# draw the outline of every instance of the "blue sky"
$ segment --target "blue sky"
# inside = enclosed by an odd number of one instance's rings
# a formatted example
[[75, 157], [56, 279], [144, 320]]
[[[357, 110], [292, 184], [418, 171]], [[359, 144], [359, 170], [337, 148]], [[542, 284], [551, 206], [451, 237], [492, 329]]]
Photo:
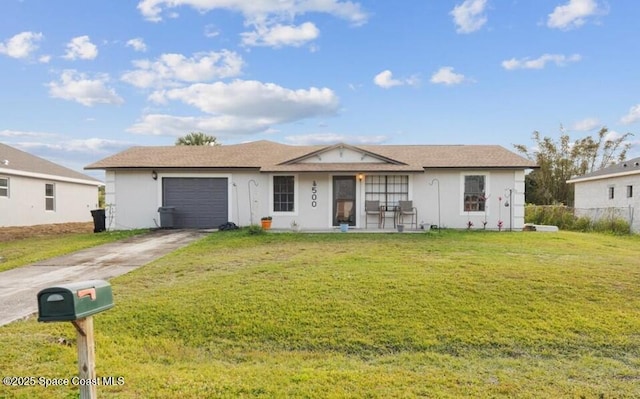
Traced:
[[[173, 145], [176, 138], [194, 130], [216, 136], [223, 145], [264, 139], [291, 144], [330, 144], [341, 141], [353, 144], [499, 144], [511, 150], [513, 144], [531, 144], [531, 134], [535, 129], [545, 136], [558, 137], [561, 124], [573, 139], [596, 133], [601, 126], [607, 126], [613, 135], [637, 131], [640, 124], [640, 3], [634, 0], [429, 0], [359, 0], [146, 0], [124, 1], [102, 0], [2, 0], [0, 10], [0, 141], [76, 170], [132, 145]], [[640, 136], [636, 134], [630, 156], [640, 156]]]

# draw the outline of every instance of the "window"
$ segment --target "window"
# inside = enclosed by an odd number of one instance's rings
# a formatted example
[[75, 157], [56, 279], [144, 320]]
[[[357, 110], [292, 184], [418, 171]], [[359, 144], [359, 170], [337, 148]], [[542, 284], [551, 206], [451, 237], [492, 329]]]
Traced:
[[9, 179], [7, 178], [0, 178], [0, 197], [9, 197]]
[[485, 183], [486, 175], [466, 175], [464, 178], [464, 212], [485, 212]]
[[628, 185], [627, 188], [627, 198], [632, 198], [633, 196], [633, 187], [632, 185]]
[[608, 198], [610, 199], [614, 199], [614, 188], [615, 187], [611, 186], [609, 187], [608, 188]]
[[45, 210], [50, 211], [55, 211], [55, 185], [53, 184], [45, 184]]
[[295, 190], [295, 181], [294, 176], [273, 176], [273, 212], [294, 212]]
[[385, 207], [385, 209], [391, 211], [398, 205], [398, 201], [403, 200], [408, 200], [408, 175], [371, 175], [366, 176], [365, 185], [365, 200], [376, 200], [380, 201], [380, 205]]

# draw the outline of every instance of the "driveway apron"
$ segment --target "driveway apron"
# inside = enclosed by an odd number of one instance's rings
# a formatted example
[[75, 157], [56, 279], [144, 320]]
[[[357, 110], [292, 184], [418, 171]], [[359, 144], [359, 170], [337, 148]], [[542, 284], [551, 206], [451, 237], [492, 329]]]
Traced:
[[44, 288], [70, 282], [95, 279], [106, 280], [129, 272], [204, 237], [207, 233], [195, 230], [158, 230], [146, 234], [90, 248], [62, 256], [46, 260], [0, 273], [0, 326], [29, 316], [37, 311], [37, 293]]

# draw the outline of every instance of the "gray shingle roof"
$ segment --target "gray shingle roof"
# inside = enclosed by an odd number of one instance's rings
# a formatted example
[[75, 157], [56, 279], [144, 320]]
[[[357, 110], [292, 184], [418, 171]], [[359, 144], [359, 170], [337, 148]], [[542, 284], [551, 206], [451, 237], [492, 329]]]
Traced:
[[102, 184], [99, 180], [67, 168], [57, 164], [7, 145], [0, 142], [0, 169], [6, 170], [9, 173], [14, 173], [19, 174], [26, 173], [50, 176], [52, 178], [60, 178], [64, 180], [79, 180], [84, 181], [88, 184]]
[[575, 177], [569, 180], [571, 183], [584, 180], [590, 180], [601, 179], [616, 175], [625, 174], [640, 174], [640, 157], [625, 161], [624, 161], [614, 165], [580, 176]]
[[321, 164], [297, 163], [292, 161], [336, 146], [295, 146], [266, 141], [258, 141], [243, 144], [211, 146], [133, 147], [87, 166], [85, 169], [137, 168], [254, 168], [264, 172], [289, 171], [347, 171], [352, 170], [365, 171], [364, 167], [369, 167], [368, 171], [421, 171], [425, 168], [535, 168], [536, 164], [498, 145], [381, 145], [345, 146], [354, 149], [360, 149], [372, 154], [378, 154], [381, 159], [388, 159], [390, 163], [352, 164]]

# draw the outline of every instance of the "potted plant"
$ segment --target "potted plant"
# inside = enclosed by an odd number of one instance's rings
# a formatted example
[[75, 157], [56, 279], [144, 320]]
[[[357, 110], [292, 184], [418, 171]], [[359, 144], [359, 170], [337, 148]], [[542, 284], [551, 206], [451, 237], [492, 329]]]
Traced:
[[263, 229], [267, 230], [271, 228], [272, 221], [272, 217], [270, 216], [266, 216], [268, 217], [262, 217], [261, 220], [261, 225]]
[[300, 231], [300, 226], [294, 219], [291, 223], [291, 229], [293, 232], [297, 232]]
[[347, 219], [343, 219], [339, 218], [338, 221], [338, 222], [340, 226], [340, 231], [343, 232], [347, 232], [349, 228], [349, 220]]

